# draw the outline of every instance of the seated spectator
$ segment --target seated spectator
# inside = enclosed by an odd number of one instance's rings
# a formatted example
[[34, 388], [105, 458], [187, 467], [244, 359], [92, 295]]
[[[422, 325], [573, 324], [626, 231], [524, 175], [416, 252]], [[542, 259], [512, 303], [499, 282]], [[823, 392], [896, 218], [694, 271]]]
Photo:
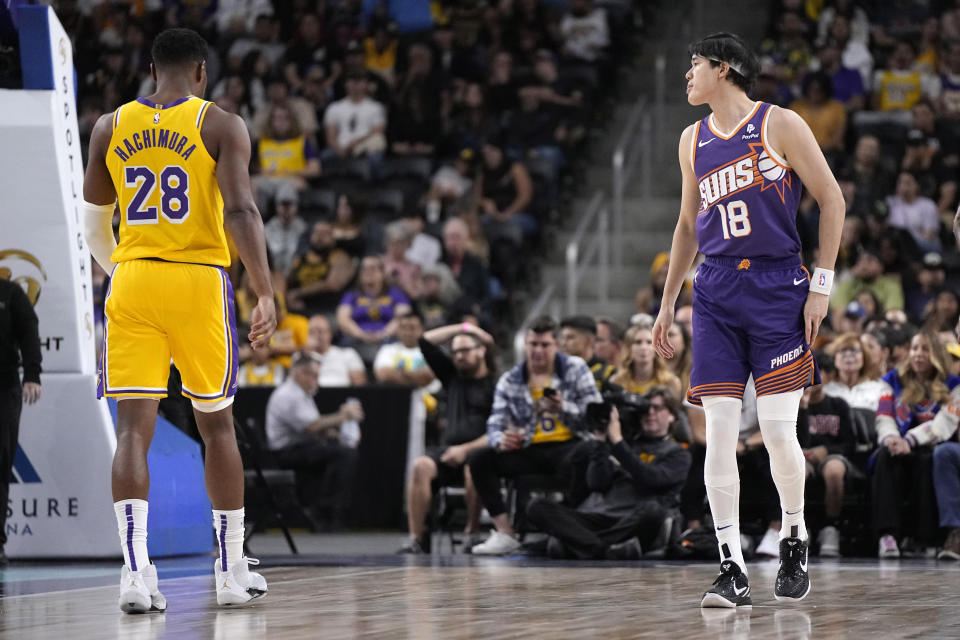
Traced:
[[548, 552], [553, 557], [571, 557], [579, 559], [606, 558], [622, 560], [637, 560], [659, 535], [668, 512], [678, 506], [680, 492], [691, 464], [690, 454], [671, 437], [672, 426], [682, 410], [670, 391], [660, 386], [648, 391], [649, 407], [643, 415], [624, 416], [624, 425], [616, 408], [612, 408], [604, 440], [583, 442], [579, 453], [584, 459], [573, 472], [586, 475], [580, 481], [588, 495], [571, 496], [571, 502], [578, 505], [575, 509], [544, 499], [533, 500], [526, 508], [530, 522], [549, 535]]
[[821, 45], [817, 53], [816, 65], [821, 73], [826, 74], [830, 81], [832, 89], [832, 97], [844, 105], [848, 111], [853, 112], [861, 110], [865, 107], [866, 93], [863, 78], [858, 71], [845, 65], [842, 58], [842, 52], [835, 42], [828, 40], [825, 44]]
[[957, 401], [952, 394], [960, 379], [946, 373], [947, 360], [943, 346], [931, 332], [921, 331], [912, 337], [907, 360], [883, 377], [884, 386], [877, 413], [876, 427], [879, 447], [871, 458], [873, 476], [872, 483], [873, 523], [879, 542], [878, 554], [881, 558], [900, 557], [904, 536], [910, 536], [918, 546], [932, 545], [936, 527], [936, 509], [932, 478], [932, 448], [952, 436], [957, 427]]
[[923, 256], [923, 260], [918, 269], [915, 283], [905, 291], [906, 305], [905, 309], [911, 322], [919, 325], [927, 313], [928, 307], [933, 304], [938, 293], [943, 289], [946, 277], [946, 273], [941, 255], [935, 252], [928, 252]]
[[624, 330], [622, 326], [611, 318], [601, 316], [596, 319], [597, 332], [594, 347], [596, 356], [606, 364], [615, 368], [621, 359], [621, 352], [624, 336]]
[[952, 124], [960, 121], [960, 41], [952, 40], [946, 45], [943, 68], [940, 78], [942, 89], [938, 102], [938, 111], [946, 120]]
[[360, 200], [342, 193], [337, 196], [336, 212], [333, 224], [333, 233], [337, 247], [345, 252], [352, 258], [360, 259], [365, 255], [366, 243], [363, 233], [363, 218], [364, 210]]
[[311, 230], [307, 246], [297, 252], [288, 278], [286, 296], [288, 306], [293, 310], [300, 311], [308, 315], [319, 313], [332, 313], [336, 308], [346, 287], [353, 279], [357, 269], [347, 253], [336, 247], [332, 226], [327, 221], [317, 221]]
[[429, 190], [425, 197], [427, 212], [427, 218], [432, 224], [440, 220], [442, 208], [454, 206], [466, 196], [472, 192], [473, 177], [475, 169], [476, 155], [472, 148], [463, 148], [451, 162], [441, 166], [432, 178]]
[[[465, 323], [435, 328], [421, 336], [418, 343], [427, 364], [447, 394], [446, 411], [441, 444], [414, 461], [407, 488], [407, 509], [410, 540], [399, 550], [404, 553], [421, 553], [430, 551], [430, 533], [425, 524], [434, 492], [438, 487], [464, 484], [467, 509], [465, 548], [477, 543], [481, 505], [469, 471], [465, 465], [468, 455], [489, 445], [486, 433], [486, 423], [493, 404], [495, 375], [486, 364], [487, 349], [493, 346], [493, 338], [478, 327]], [[450, 357], [439, 346], [452, 338]]]
[[446, 265], [436, 264], [423, 270], [420, 274], [419, 291], [420, 295], [415, 302], [424, 319], [424, 328], [428, 330], [440, 327], [454, 321], [453, 313], [457, 309], [469, 308], [473, 306], [463, 298], [460, 289]]
[[338, 326], [345, 339], [344, 344], [356, 348], [365, 362], [372, 362], [381, 344], [386, 340], [395, 336], [397, 329], [397, 319], [410, 311], [410, 303], [405, 294], [398, 288], [387, 284], [382, 260], [375, 256], [367, 256], [362, 260], [356, 288], [349, 291], [343, 296], [336, 310], [336, 317]]
[[243, 346], [250, 351], [250, 357], [239, 367], [238, 376], [238, 384], [239, 388], [258, 387], [276, 387], [284, 381], [286, 374], [286, 370], [276, 357], [272, 357], [269, 349], [253, 349], [248, 345]]
[[884, 274], [883, 265], [879, 259], [876, 250], [868, 247], [862, 247], [856, 262], [847, 274], [843, 274], [838, 283], [834, 294], [831, 298], [830, 305], [834, 313], [838, 313], [848, 305], [862, 290], [871, 290], [885, 309], [903, 310], [903, 292], [900, 282], [892, 276]]
[[938, 334], [945, 331], [951, 338], [956, 326], [960, 312], [960, 300], [955, 290], [945, 289], [939, 292], [924, 317], [923, 328]]
[[617, 372], [610, 380], [611, 383], [619, 385], [629, 392], [640, 394], [647, 392], [652, 386], [666, 386], [679, 401], [682, 387], [680, 380], [672, 373], [668, 364], [654, 351], [652, 328], [650, 323], [630, 327], [626, 332], [622, 359]]
[[[870, 332], [863, 333], [860, 337], [860, 341], [864, 353], [870, 364], [864, 366], [864, 374], [868, 380], [878, 380], [888, 371], [887, 362], [890, 355], [890, 348], [884, 331], [876, 329]], [[852, 403], [850, 399], [844, 398], [852, 406], [856, 406], [856, 401]]]
[[486, 541], [473, 547], [472, 553], [479, 555], [503, 555], [517, 550], [520, 546], [509, 520], [501, 494], [500, 479], [530, 474], [560, 474], [561, 480], [569, 480], [569, 464], [577, 445], [576, 432], [581, 429], [587, 405], [602, 401], [592, 374], [581, 358], [557, 354], [557, 323], [550, 317], [537, 318], [527, 329], [524, 348], [525, 360], [501, 376], [496, 386], [492, 412], [487, 423], [488, 447], [474, 452], [466, 459], [475, 487], [495, 526], [495, 530]]
[[840, 540], [839, 527], [844, 495], [846, 477], [863, 477], [863, 474], [850, 460], [855, 450], [856, 440], [850, 408], [841, 398], [825, 395], [823, 385], [814, 385], [805, 389], [801, 400], [798, 418], [798, 432], [802, 438], [803, 452], [806, 463], [806, 475], [808, 483], [813, 482], [818, 489], [822, 482], [826, 521], [817, 538], [821, 557], [836, 557], [840, 555]]
[[411, 243], [405, 254], [405, 259], [423, 269], [439, 263], [442, 253], [442, 246], [439, 240], [432, 234], [426, 232], [424, 218], [415, 211], [409, 211], [399, 219], [410, 231], [412, 236]]
[[273, 107], [282, 105], [288, 107], [299, 127], [299, 131], [308, 138], [313, 139], [318, 130], [318, 124], [313, 106], [310, 101], [298, 96], [291, 95], [290, 88], [282, 76], [273, 76], [267, 80], [266, 93], [266, 103], [257, 110], [254, 115], [251, 128], [251, 135], [254, 139], [258, 139], [264, 135], [268, 128]]
[[320, 367], [317, 357], [307, 353], [298, 353], [294, 359], [288, 379], [274, 390], [269, 399], [266, 410], [266, 431], [269, 446], [280, 467], [296, 470], [301, 494], [310, 505], [308, 512], [315, 522], [323, 521], [333, 528], [342, 528], [347, 518], [351, 499], [356, 461], [356, 450], [340, 444], [340, 425], [347, 421], [363, 421], [363, 409], [358, 403], [344, 403], [335, 414], [321, 416], [314, 400], [318, 387]]
[[324, 160], [334, 161], [338, 158], [364, 156], [370, 159], [371, 169], [375, 174], [378, 169], [386, 146], [385, 134], [387, 123], [386, 111], [383, 105], [368, 97], [366, 76], [360, 72], [348, 75], [346, 82], [347, 96], [330, 104], [324, 116], [324, 124], [328, 148], [324, 150], [323, 156]]
[[859, 32], [862, 23], [858, 23], [854, 13], [846, 12], [838, 12], [829, 26], [827, 41], [833, 43], [840, 49], [842, 63], [844, 67], [855, 70], [861, 75], [863, 86], [869, 90], [873, 77], [874, 59], [868, 47], [868, 37], [862, 38]]
[[434, 374], [427, 364], [419, 345], [419, 341], [423, 333], [422, 320], [415, 312], [408, 310], [396, 316], [396, 333], [397, 341], [385, 344], [379, 348], [373, 366], [375, 378], [380, 382], [416, 387], [427, 387], [435, 378]]
[[[518, 84], [515, 76], [513, 55], [508, 51], [502, 50], [495, 53], [490, 63], [490, 74], [487, 80], [485, 92], [480, 85], [468, 85], [464, 95], [465, 106], [472, 111], [479, 109], [491, 114], [501, 114], [514, 110], [518, 105]], [[480, 146], [480, 144], [471, 145], [460, 142], [464, 146]], [[476, 121], [476, 113], [472, 119]]]
[[362, 386], [367, 385], [367, 372], [362, 360], [356, 350], [349, 347], [340, 347], [332, 344], [333, 332], [329, 319], [325, 315], [317, 314], [309, 318], [309, 336], [306, 349], [320, 357], [319, 365], [319, 384], [320, 388]]
[[847, 118], [845, 105], [833, 97], [833, 89], [831, 80], [823, 71], [806, 75], [802, 84], [802, 97], [790, 105], [790, 109], [798, 113], [810, 127], [818, 144], [827, 156], [843, 152]]
[[421, 271], [420, 266], [407, 259], [406, 255], [412, 244], [413, 234], [412, 230], [404, 221], [398, 220], [387, 225], [384, 230], [384, 236], [386, 252], [382, 259], [387, 275], [387, 280], [390, 285], [399, 287], [411, 300], [419, 297], [420, 275]]
[[566, 164], [563, 148], [568, 138], [568, 126], [562, 114], [556, 110], [550, 108], [541, 101], [541, 89], [537, 86], [524, 86], [519, 90], [520, 106], [509, 118], [505, 133], [507, 147], [511, 156], [518, 158], [535, 157], [544, 158], [549, 165], [550, 171], [549, 197], [552, 203], [555, 196], [552, 192]]
[[298, 189], [305, 189], [307, 179], [320, 176], [320, 162], [315, 148], [310, 140], [303, 135], [292, 111], [287, 105], [280, 104], [271, 107], [267, 126], [263, 134], [257, 142], [255, 155], [257, 172], [253, 179], [254, 189], [261, 211], [267, 211], [271, 200], [284, 185], [292, 185]]
[[[669, 265], [669, 252], [661, 252], [656, 255], [651, 263], [649, 284], [638, 290], [635, 297], [637, 313], [644, 313], [656, 317], [659, 311]], [[677, 307], [688, 305], [692, 302], [692, 283], [686, 279], [678, 297]]]
[[332, 90], [334, 100], [344, 99], [348, 95], [347, 86], [347, 80], [351, 77], [363, 76], [366, 80], [366, 93], [375, 101], [383, 105], [389, 105], [391, 98], [391, 87], [380, 75], [366, 68], [366, 54], [359, 40], [350, 39], [346, 45], [342, 60], [342, 70], [333, 83]]
[[487, 302], [490, 296], [490, 277], [485, 267], [479, 258], [469, 251], [468, 244], [470, 236], [467, 224], [460, 218], [451, 218], [445, 224], [443, 230], [443, 261], [450, 270], [464, 295], [469, 301], [483, 305]]
[[684, 327], [688, 335], [693, 335], [692, 322], [693, 310], [692, 305], [688, 304], [687, 305], [683, 305], [677, 308], [675, 314], [675, 322]]
[[[285, 305], [278, 302], [276, 306], [277, 326], [269, 344], [269, 350], [271, 357], [276, 359], [285, 369], [291, 367], [291, 355], [305, 347], [308, 341], [308, 319], [302, 315], [287, 312]], [[241, 352], [240, 357], [242, 362], [245, 358]], [[245, 323], [249, 325], [249, 319], [245, 318]]]
[[895, 194], [887, 198], [889, 210], [889, 225], [907, 230], [921, 250], [939, 252], [941, 248], [940, 237], [940, 220], [936, 202], [919, 194], [919, 186], [916, 176], [908, 171], [901, 171], [897, 181]]
[[444, 99], [445, 88], [433, 70], [432, 54], [429, 48], [422, 44], [412, 44], [408, 51], [408, 64], [407, 69], [398, 81], [390, 128], [391, 150], [397, 155], [433, 155], [440, 138], [441, 130], [437, 127], [441, 106]]
[[770, 69], [774, 76], [784, 85], [790, 87], [796, 86], [804, 76], [812, 60], [810, 46], [806, 38], [807, 24], [802, 15], [796, 10], [784, 10], [779, 17], [776, 37], [765, 40], [761, 45], [760, 50], [761, 66]]
[[681, 399], [685, 398], [689, 388], [692, 365], [692, 350], [691, 337], [682, 324], [674, 323], [667, 332], [667, 339], [674, 350], [674, 355], [668, 363], [672, 371], [681, 382], [681, 393], [677, 398]]
[[609, 31], [605, 9], [595, 6], [592, 0], [572, 0], [568, 12], [562, 17], [559, 27], [562, 40], [563, 54], [567, 57], [579, 62], [595, 63], [610, 45]]
[[299, 214], [299, 198], [296, 188], [289, 184], [285, 184], [277, 190], [275, 204], [276, 214], [264, 226], [266, 243], [275, 269], [280, 272], [285, 274], [290, 272], [301, 238], [307, 229], [307, 225]]
[[836, 338], [826, 350], [833, 356], [836, 373], [830, 381], [823, 385], [822, 391], [825, 395], [842, 399], [852, 409], [861, 409], [876, 412], [879, 402], [883, 386], [878, 377], [871, 377], [876, 370], [870, 353], [864, 347], [857, 333], [845, 333]]
[[365, 63], [367, 69], [381, 76], [386, 83], [390, 85], [394, 84], [395, 77], [394, 73], [396, 64], [398, 43], [396, 37], [396, 24], [380, 20], [370, 25], [369, 32], [372, 34], [363, 40], [363, 47], [365, 54]]
[[[483, 143], [481, 167], [474, 184], [475, 197], [483, 217], [483, 223], [486, 234], [492, 244], [507, 241], [519, 246], [526, 239], [536, 234], [539, 226], [536, 219], [528, 212], [533, 196], [533, 184], [529, 173], [522, 163], [508, 159], [499, 140], [489, 139]], [[515, 261], [517, 257], [515, 253], [509, 258]]]
[[314, 64], [326, 62], [327, 50], [325, 43], [324, 25], [321, 16], [313, 12], [303, 12], [298, 18], [290, 43], [287, 47], [282, 60], [284, 75], [287, 81], [296, 91], [302, 91], [309, 68]]
[[848, 212], [864, 219], [877, 210], [878, 203], [882, 204], [889, 191], [890, 184], [894, 182], [895, 176], [883, 166], [880, 150], [880, 141], [873, 135], [863, 135], [857, 140], [852, 160], [847, 169], [849, 177], [854, 184], [854, 193], [853, 202]]
[[940, 86], [937, 77], [915, 69], [916, 53], [914, 45], [909, 40], [900, 40], [895, 45], [892, 53], [888, 56], [886, 68], [875, 71], [873, 82], [873, 108], [883, 112], [905, 112], [924, 96], [933, 99], [938, 98]]
[[906, 146], [900, 168], [914, 173], [919, 183], [920, 194], [935, 201], [940, 212], [941, 218], [947, 225], [952, 223], [957, 190], [956, 170], [960, 162], [957, 151], [955, 137], [945, 125], [938, 126], [934, 102], [925, 98], [917, 102], [911, 110], [912, 116], [912, 128], [907, 135]]
[[560, 324], [560, 345], [562, 353], [583, 359], [587, 364], [596, 381], [598, 390], [602, 391], [605, 384], [616, 371], [614, 366], [606, 363], [595, 355], [595, 346], [597, 335], [597, 322], [589, 316], [570, 316], [562, 320]]

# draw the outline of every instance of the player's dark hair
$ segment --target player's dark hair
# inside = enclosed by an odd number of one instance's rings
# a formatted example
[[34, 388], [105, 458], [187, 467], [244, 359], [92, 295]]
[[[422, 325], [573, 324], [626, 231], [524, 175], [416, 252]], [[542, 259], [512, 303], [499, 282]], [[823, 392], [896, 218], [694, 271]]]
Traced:
[[688, 48], [689, 56], [699, 56], [710, 60], [711, 66], [716, 67], [722, 62], [727, 62], [730, 67], [728, 77], [734, 84], [748, 94], [752, 89], [760, 70], [759, 60], [749, 45], [737, 35], [725, 31], [711, 34], [692, 44]]
[[558, 333], [558, 326], [555, 320], [549, 316], [545, 315], [534, 319], [528, 327], [528, 331], [531, 331], [536, 334], [542, 334], [549, 333], [556, 338]]
[[560, 328], [570, 328], [582, 333], [586, 333], [591, 335], [596, 336], [597, 332], [597, 323], [592, 317], [585, 315], [568, 316], [560, 321]]
[[808, 74], [802, 81], [802, 95], [806, 97], [807, 93], [813, 85], [817, 85], [827, 100], [833, 98], [833, 86], [831, 78], [824, 72], [819, 71]]
[[208, 48], [207, 42], [196, 32], [190, 29], [182, 28], [171, 28], [163, 31], [155, 37], [151, 50], [151, 54], [154, 65], [158, 68], [182, 67], [192, 64], [199, 64], [207, 60]]

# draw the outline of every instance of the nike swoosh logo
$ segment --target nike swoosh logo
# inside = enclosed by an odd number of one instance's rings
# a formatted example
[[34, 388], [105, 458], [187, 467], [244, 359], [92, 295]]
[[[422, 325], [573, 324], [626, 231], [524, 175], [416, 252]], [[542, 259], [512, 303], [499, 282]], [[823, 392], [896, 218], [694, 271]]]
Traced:
[[733, 589], [737, 596], [743, 596], [749, 589], [748, 585], [742, 588], [738, 588], [734, 586], [734, 588]]
[[805, 278], [801, 278], [799, 279], [795, 279], [793, 282], [794, 286], [799, 285], [805, 282], [807, 282], [807, 279]]
[[713, 138], [707, 141], [702, 141], [698, 142], [698, 148], [706, 145], [710, 143], [716, 139], [717, 138]]
[[728, 525], [721, 527], [717, 528], [717, 531], [725, 530], [726, 529], [732, 527], [732, 525]]

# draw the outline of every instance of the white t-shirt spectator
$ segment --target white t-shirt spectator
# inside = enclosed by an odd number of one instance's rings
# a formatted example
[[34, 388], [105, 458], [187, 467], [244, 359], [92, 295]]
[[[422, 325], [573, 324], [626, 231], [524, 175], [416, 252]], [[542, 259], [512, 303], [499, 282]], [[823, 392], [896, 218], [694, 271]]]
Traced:
[[392, 368], [403, 369], [407, 371], [415, 371], [427, 366], [422, 353], [419, 347], [408, 348], [399, 342], [384, 344], [378, 351], [374, 363], [374, 370], [384, 368]]
[[419, 233], [412, 241], [411, 246], [405, 253], [406, 259], [424, 269], [434, 265], [439, 261], [442, 255], [442, 246], [439, 240], [429, 234], [423, 233]]
[[266, 430], [268, 445], [271, 450], [276, 450], [311, 440], [311, 436], [305, 431], [305, 427], [320, 418], [320, 413], [313, 398], [290, 378], [275, 389], [268, 400], [266, 411]]
[[386, 113], [382, 104], [370, 98], [365, 98], [359, 102], [353, 102], [348, 97], [331, 103], [324, 114], [324, 127], [336, 126], [337, 130], [337, 141], [340, 146], [345, 146], [356, 140], [369, 134], [374, 128], [386, 126]]
[[319, 387], [351, 387], [350, 372], [364, 371], [365, 367], [360, 356], [355, 349], [349, 347], [343, 348], [336, 346], [331, 346], [325, 353], [321, 354], [321, 360], [319, 378]]
[[894, 227], [902, 228], [908, 231], [920, 247], [928, 251], [940, 251], [939, 233], [940, 223], [937, 205], [930, 199], [922, 196], [918, 197], [911, 203], [906, 202], [898, 196], [894, 195], [887, 198], [889, 210], [888, 224]]
[[590, 62], [596, 61], [601, 49], [610, 45], [606, 13], [602, 8], [596, 8], [585, 16], [576, 16], [569, 12], [561, 19], [560, 30], [563, 38], [564, 48], [569, 55]]
[[307, 229], [307, 224], [299, 217], [293, 218], [288, 226], [284, 226], [279, 216], [275, 216], [265, 224], [265, 231], [266, 243], [274, 263], [274, 269], [283, 273], [289, 273], [301, 237]]
[[824, 384], [823, 391], [825, 395], [839, 398], [845, 401], [851, 409], [864, 409], [877, 411], [880, 396], [883, 388], [882, 380], [866, 380], [848, 388], [845, 384], [835, 381]]

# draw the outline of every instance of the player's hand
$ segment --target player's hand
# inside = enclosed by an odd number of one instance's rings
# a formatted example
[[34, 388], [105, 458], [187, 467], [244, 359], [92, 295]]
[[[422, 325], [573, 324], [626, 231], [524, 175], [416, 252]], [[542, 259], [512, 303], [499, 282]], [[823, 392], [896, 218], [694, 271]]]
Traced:
[[804, 319], [805, 337], [807, 345], [812, 348], [819, 331], [820, 326], [828, 311], [829, 297], [830, 296], [810, 291], [808, 294], [804, 307]]
[[23, 403], [29, 405], [33, 404], [39, 400], [42, 393], [42, 389], [40, 384], [32, 382], [26, 382], [23, 384], [22, 395]]
[[662, 358], [671, 359], [674, 355], [674, 350], [667, 338], [667, 334], [674, 322], [674, 311], [671, 305], [662, 305], [653, 328], [653, 343], [656, 351]]
[[252, 312], [249, 339], [253, 348], [258, 349], [267, 347], [273, 335], [277, 325], [275, 304], [272, 296], [261, 296]]

